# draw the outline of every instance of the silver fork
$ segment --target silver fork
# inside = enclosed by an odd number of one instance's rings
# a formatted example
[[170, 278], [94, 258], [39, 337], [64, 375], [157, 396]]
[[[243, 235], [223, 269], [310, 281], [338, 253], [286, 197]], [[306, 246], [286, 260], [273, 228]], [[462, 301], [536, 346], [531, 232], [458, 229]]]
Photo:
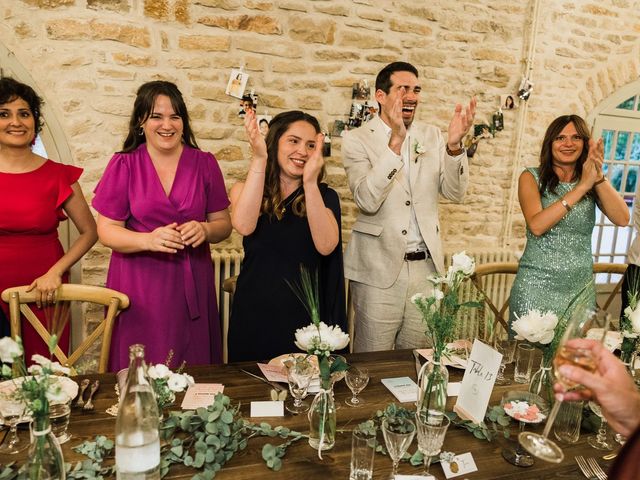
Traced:
[[96, 392], [98, 389], [100, 384], [99, 380], [95, 380], [92, 384], [90, 390], [89, 396], [87, 401], [83, 407], [84, 410], [93, 410], [94, 407], [93, 402], [93, 397]]
[[598, 463], [595, 458], [588, 458], [587, 461], [592, 470], [596, 476], [599, 480], [607, 480], [607, 475]]
[[597, 478], [595, 474], [587, 464], [585, 460], [582, 456], [576, 456], [575, 459], [581, 471], [585, 477], [589, 479], [593, 479]]

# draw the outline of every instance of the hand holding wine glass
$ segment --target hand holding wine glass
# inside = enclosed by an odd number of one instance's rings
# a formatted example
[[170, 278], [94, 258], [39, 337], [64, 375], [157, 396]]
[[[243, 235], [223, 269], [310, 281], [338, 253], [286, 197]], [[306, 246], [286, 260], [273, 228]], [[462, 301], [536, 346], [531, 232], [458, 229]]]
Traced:
[[[596, 370], [597, 362], [592, 350], [584, 346], [583, 342], [589, 330], [593, 328], [602, 328], [600, 343], [602, 343], [609, 327], [610, 317], [608, 313], [600, 311], [596, 312], [582, 307], [577, 307], [567, 324], [563, 335], [558, 344], [554, 360], [557, 381], [568, 391], [575, 390], [583, 388], [581, 384], [563, 374], [563, 365], [571, 365], [592, 372]], [[563, 399], [559, 398], [555, 403], [550, 413], [542, 435], [526, 431], [519, 434], [518, 438], [522, 446], [533, 455], [546, 461], [559, 464], [564, 458], [564, 454], [561, 448], [553, 441], [548, 436]]]

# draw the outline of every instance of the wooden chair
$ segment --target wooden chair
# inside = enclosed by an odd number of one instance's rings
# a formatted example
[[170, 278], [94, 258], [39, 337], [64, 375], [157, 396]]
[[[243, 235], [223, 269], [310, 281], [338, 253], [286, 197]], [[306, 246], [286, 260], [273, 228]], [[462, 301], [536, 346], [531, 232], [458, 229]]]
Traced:
[[[107, 307], [105, 316], [92, 333], [68, 356], [57, 346], [54, 351], [54, 355], [61, 364], [72, 368], [72, 373], [76, 374], [74, 366], [101, 334], [102, 338], [98, 369], [98, 373], [103, 373], [107, 371], [112, 333], [115, 318], [121, 310], [128, 308], [130, 299], [123, 293], [103, 287], [75, 284], [62, 284], [58, 289], [56, 295], [56, 301], [70, 301], [89, 302]], [[9, 304], [10, 311], [11, 337], [21, 336], [21, 313], [34, 328], [48, 345], [51, 335], [29, 306], [30, 303], [35, 303], [36, 297], [35, 291], [27, 292], [28, 285], [6, 289], [2, 292], [1, 299]]]
[[[487, 332], [487, 323], [491, 322], [491, 332], [498, 325], [508, 331], [508, 312], [511, 287], [518, 269], [518, 264], [514, 262], [499, 262], [478, 265], [470, 280], [479, 297], [479, 301], [483, 302], [484, 311], [477, 315], [479, 326], [478, 331], [480, 338], [491, 339]], [[593, 268], [594, 276], [601, 274], [612, 274], [623, 275], [627, 268], [627, 264], [607, 263], [594, 263]], [[621, 277], [615, 285], [612, 291], [608, 293], [604, 301], [596, 304], [599, 309], [607, 310], [611, 305], [620, 291], [623, 278]], [[467, 297], [472, 297], [474, 293], [466, 293]]]

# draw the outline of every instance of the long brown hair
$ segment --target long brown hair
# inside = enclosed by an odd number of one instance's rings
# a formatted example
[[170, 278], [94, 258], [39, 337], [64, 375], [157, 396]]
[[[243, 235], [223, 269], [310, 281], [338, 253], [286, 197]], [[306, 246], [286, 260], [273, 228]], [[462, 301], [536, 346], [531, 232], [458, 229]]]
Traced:
[[[313, 116], [301, 111], [286, 111], [277, 115], [270, 121], [267, 135], [265, 140], [267, 147], [267, 159], [261, 213], [266, 213], [270, 216], [274, 215], [280, 220], [283, 215], [283, 200], [280, 189], [280, 176], [281, 170], [278, 161], [278, 144], [280, 139], [289, 129], [292, 124], [298, 121], [304, 121], [308, 123], [315, 129], [316, 133], [320, 133], [321, 129], [318, 120]], [[302, 192], [292, 202], [291, 209], [296, 216], [301, 217], [306, 216], [306, 209], [304, 193]], [[319, 185], [325, 174], [324, 165], [317, 180]]]
[[198, 149], [194, 134], [191, 129], [188, 112], [184, 100], [180, 91], [174, 83], [166, 81], [153, 81], [142, 84], [138, 89], [132, 113], [130, 118], [128, 134], [124, 142], [121, 153], [125, 153], [133, 151], [141, 144], [146, 142], [145, 134], [141, 134], [143, 124], [153, 112], [155, 101], [159, 95], [165, 95], [170, 99], [172, 107], [175, 113], [181, 117], [183, 124], [183, 134], [182, 141], [190, 147]]
[[546, 131], [543, 141], [540, 154], [539, 175], [539, 189], [541, 196], [547, 192], [556, 193], [556, 189], [559, 183], [559, 179], [553, 168], [553, 162], [552, 145], [555, 139], [566, 126], [570, 123], [574, 124], [577, 134], [581, 136], [583, 140], [583, 150], [576, 163], [573, 181], [579, 180], [581, 177], [583, 165], [588, 156], [589, 149], [590, 131], [584, 119], [577, 115], [564, 115], [557, 118], [551, 122]]

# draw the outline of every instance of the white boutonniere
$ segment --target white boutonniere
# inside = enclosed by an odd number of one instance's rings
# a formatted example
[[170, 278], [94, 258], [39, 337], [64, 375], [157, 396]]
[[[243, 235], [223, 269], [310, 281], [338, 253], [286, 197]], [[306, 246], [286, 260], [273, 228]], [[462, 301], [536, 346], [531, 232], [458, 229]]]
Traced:
[[426, 153], [426, 148], [420, 143], [416, 140], [413, 145], [414, 151], [417, 155], [420, 155]]

